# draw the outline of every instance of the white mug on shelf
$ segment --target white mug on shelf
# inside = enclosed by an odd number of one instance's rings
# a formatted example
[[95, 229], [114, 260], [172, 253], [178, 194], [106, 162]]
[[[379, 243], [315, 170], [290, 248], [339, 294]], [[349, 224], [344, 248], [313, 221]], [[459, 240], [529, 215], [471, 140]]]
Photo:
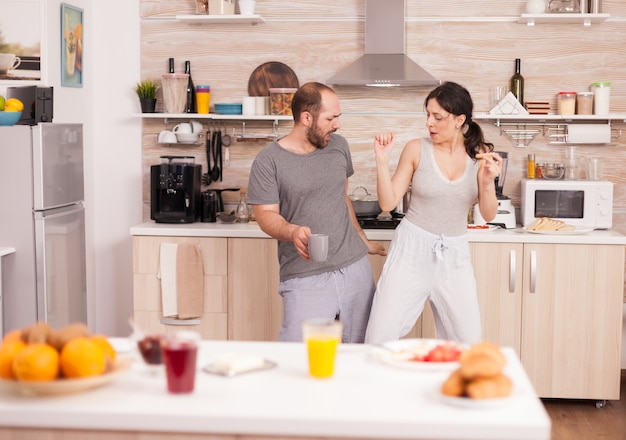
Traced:
[[175, 126], [174, 125], [173, 131], [174, 133], [189, 134], [193, 133], [193, 128], [191, 124], [189, 123], [181, 123]]
[[255, 0], [239, 0], [238, 2], [239, 6], [240, 14], [243, 15], [254, 15], [255, 5]]

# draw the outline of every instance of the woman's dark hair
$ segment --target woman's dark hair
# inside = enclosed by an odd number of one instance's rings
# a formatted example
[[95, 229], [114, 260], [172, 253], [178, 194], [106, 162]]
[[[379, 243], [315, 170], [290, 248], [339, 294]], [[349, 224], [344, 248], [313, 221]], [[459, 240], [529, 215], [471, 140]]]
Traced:
[[467, 153], [471, 158], [475, 159], [476, 154], [485, 148], [489, 151], [493, 151], [494, 147], [494, 143], [486, 142], [481, 127], [472, 119], [473, 103], [470, 93], [462, 86], [453, 82], [445, 82], [429, 93], [424, 102], [425, 109], [429, 100], [435, 99], [440, 106], [448, 112], [456, 116], [465, 115], [466, 117], [462, 130], [464, 137], [464, 143]]
[[331, 88], [321, 83], [315, 82], [310, 82], [301, 86], [294, 95], [291, 105], [294, 122], [299, 123], [302, 112], [310, 112], [314, 120], [318, 117], [321, 109], [322, 97], [322, 92], [327, 91], [335, 93]]

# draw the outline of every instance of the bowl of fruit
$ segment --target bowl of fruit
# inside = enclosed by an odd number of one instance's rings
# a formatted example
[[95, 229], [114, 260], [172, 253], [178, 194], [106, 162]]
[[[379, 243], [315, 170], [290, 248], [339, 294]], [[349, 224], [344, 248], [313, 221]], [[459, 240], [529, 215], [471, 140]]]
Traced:
[[16, 98], [12, 98], [6, 99], [2, 96], [0, 96], [0, 126], [11, 126], [15, 124], [20, 120], [24, 106], [22, 102]]

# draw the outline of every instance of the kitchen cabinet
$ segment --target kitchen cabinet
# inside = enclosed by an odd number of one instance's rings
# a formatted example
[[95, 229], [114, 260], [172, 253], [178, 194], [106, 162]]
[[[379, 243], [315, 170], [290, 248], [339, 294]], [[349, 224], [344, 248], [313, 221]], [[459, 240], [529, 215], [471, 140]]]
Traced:
[[540, 397], [619, 400], [620, 396], [620, 343], [622, 328], [622, 296], [624, 277], [624, 246], [600, 245], [589, 246], [572, 244], [524, 244], [524, 262], [522, 284], [522, 315], [521, 360]]
[[179, 330], [185, 325], [185, 321], [168, 320], [166, 325], [161, 322], [162, 314], [160, 281], [159, 276], [159, 252], [161, 243], [190, 243], [200, 246], [203, 261], [204, 273], [204, 309], [199, 324], [189, 325], [183, 328], [198, 331], [204, 339], [226, 340], [228, 335], [227, 328], [227, 278], [228, 274], [227, 261], [227, 238], [201, 237], [134, 236], [133, 241], [133, 299], [134, 319], [138, 326], [147, 333], [167, 333]]
[[278, 293], [279, 275], [279, 266], [277, 254], [277, 241], [272, 239], [258, 238], [228, 238], [228, 340], [278, 341], [282, 317], [282, 299]]
[[520, 355], [523, 364], [540, 397], [606, 400], [619, 399], [620, 379], [620, 340], [622, 328], [622, 315], [621, 308], [623, 284], [624, 246], [611, 245], [490, 243], [471, 243], [473, 263], [476, 275], [483, 326], [484, 339], [506, 346], [512, 346]]

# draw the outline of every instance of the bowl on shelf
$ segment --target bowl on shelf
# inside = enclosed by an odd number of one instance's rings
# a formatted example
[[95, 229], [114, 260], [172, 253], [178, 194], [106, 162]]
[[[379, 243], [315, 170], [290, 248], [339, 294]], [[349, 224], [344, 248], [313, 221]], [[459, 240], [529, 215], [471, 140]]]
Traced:
[[0, 126], [10, 126], [14, 125], [20, 120], [22, 113], [23, 112], [6, 112], [2, 111], [1, 113], [0, 111]]
[[219, 114], [228, 115], [242, 115], [242, 103], [216, 103], [214, 106], [215, 113]]
[[226, 213], [228, 212], [218, 212], [216, 215], [218, 222], [226, 224], [232, 224], [236, 222], [236, 216], [234, 212]]
[[557, 180], [562, 179], [565, 173], [565, 167], [563, 163], [548, 163], [544, 165], [543, 174], [543, 178], [550, 180]]
[[198, 143], [199, 139], [199, 134], [197, 133], [176, 133], [176, 136], [178, 143]]

